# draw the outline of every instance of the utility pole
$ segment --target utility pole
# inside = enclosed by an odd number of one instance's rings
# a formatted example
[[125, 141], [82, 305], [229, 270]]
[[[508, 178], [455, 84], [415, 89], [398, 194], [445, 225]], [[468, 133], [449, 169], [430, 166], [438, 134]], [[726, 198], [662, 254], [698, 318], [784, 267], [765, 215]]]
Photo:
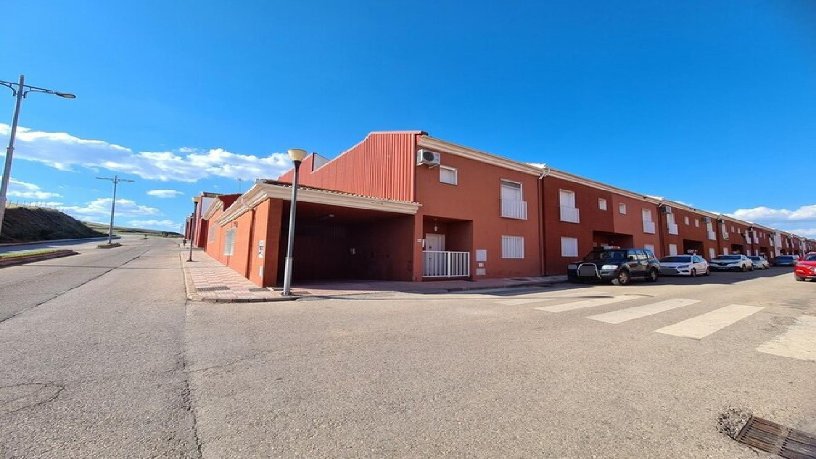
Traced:
[[21, 74], [17, 83], [0, 80], [0, 85], [5, 86], [12, 90], [15, 99], [15, 106], [6, 154], [2, 178], [0, 182], [0, 234], [2, 231], [2, 223], [3, 223], [7, 199], [7, 191], [10, 179], [10, 174], [20, 111], [23, 99], [31, 92], [37, 92], [55, 95], [62, 98], [71, 99], [77, 98], [74, 94], [57, 91], [24, 84], [25, 80], [25, 76]]
[[112, 245], [112, 238], [114, 222], [115, 208], [116, 196], [117, 190], [117, 186], [119, 182], [126, 182], [133, 183], [135, 180], [123, 179], [119, 178], [117, 174], [113, 178], [101, 177], [96, 178], [102, 180], [107, 180], [113, 182], [113, 198], [111, 208], [111, 212], [109, 229], [108, 240], [108, 245]]

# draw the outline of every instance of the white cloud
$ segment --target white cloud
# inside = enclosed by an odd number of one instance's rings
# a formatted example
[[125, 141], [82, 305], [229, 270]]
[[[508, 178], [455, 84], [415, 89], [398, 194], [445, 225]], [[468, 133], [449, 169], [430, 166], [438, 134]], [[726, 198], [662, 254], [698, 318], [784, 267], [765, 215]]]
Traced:
[[175, 190], [165, 189], [158, 189], [152, 190], [147, 191], [147, 194], [154, 197], [163, 198], [174, 198], [183, 195], [183, 193], [179, 191]]
[[[99, 198], [89, 202], [83, 206], [62, 206], [61, 210], [81, 220], [87, 220], [96, 221], [100, 218], [110, 215], [112, 198]], [[123, 199], [116, 199], [115, 215], [118, 217], [133, 217], [159, 215], [161, 211], [152, 207], [140, 205], [131, 200]]]
[[7, 195], [9, 197], [13, 197], [31, 200], [45, 200], [60, 197], [62, 196], [58, 193], [43, 191], [38, 185], [21, 181], [11, 178], [9, 184]]
[[[103, 168], [113, 171], [131, 174], [149, 180], [193, 182], [210, 177], [241, 178], [245, 179], [266, 178], [275, 178], [292, 166], [286, 154], [276, 152], [264, 157], [233, 153], [220, 148], [201, 150], [188, 147], [181, 147], [174, 151], [136, 152], [128, 148], [101, 140], [82, 139], [66, 133], [36, 131], [23, 127], [18, 127], [15, 154], [15, 158], [43, 163], [58, 170], [69, 171], [77, 167], [93, 169]], [[0, 141], [11, 133], [9, 125], [0, 123]]]
[[785, 231], [802, 237], [811, 238], [816, 238], [816, 228], [802, 228], [798, 229], [787, 229], [783, 231]]
[[544, 169], [548, 167], [545, 163], [527, 163], [528, 165], [542, 169]]
[[741, 219], [756, 222], [756, 223], [769, 222], [775, 223], [788, 221], [816, 221], [816, 204], [799, 207], [795, 210], [769, 208], [764, 206], [757, 207], [749, 209], [739, 209], [728, 215]]
[[180, 224], [168, 219], [157, 220], [153, 219], [149, 219], [147, 220], [131, 220], [126, 224], [130, 227], [149, 229], [167, 230], [174, 231], [178, 231], [180, 227]]

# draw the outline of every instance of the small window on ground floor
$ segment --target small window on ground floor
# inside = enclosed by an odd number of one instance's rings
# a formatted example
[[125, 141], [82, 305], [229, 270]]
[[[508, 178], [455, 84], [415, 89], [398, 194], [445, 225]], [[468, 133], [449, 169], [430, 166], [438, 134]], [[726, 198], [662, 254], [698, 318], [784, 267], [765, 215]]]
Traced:
[[655, 252], [655, 248], [653, 244], [644, 244], [644, 249], [649, 250], [653, 255]]
[[502, 258], [513, 259], [524, 259], [524, 238], [519, 236], [508, 236], [502, 235]]
[[716, 250], [713, 248], [709, 248], [709, 259], [717, 258], [716, 257]]
[[224, 250], [223, 254], [226, 256], [232, 256], [234, 251], [235, 238], [236, 228], [232, 228], [227, 230], [225, 234], [224, 245]]
[[669, 244], [669, 255], [672, 256], [677, 255], [678, 253], [678, 248], [677, 244]]
[[561, 237], [561, 257], [578, 257], [578, 239], [570, 237]]

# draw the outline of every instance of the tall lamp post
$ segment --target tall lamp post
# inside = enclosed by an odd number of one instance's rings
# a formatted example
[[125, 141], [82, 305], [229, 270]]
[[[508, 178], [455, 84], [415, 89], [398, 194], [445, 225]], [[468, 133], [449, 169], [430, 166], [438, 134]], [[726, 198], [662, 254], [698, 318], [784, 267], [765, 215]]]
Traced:
[[299, 171], [300, 164], [307, 154], [306, 150], [298, 149], [289, 149], [288, 153], [294, 164], [294, 176], [292, 186], [292, 190], [290, 206], [289, 229], [287, 251], [285, 262], [283, 293], [284, 296], [291, 296], [291, 286], [293, 262], [293, 252], [295, 229], [296, 206]]
[[108, 245], [112, 244], [112, 237], [114, 222], [115, 206], [116, 198], [117, 186], [119, 182], [127, 182], [131, 183], [135, 180], [121, 179], [116, 174], [113, 178], [97, 177], [97, 179], [103, 180], [107, 180], [113, 182], [113, 198], [111, 208], [111, 212], [109, 230], [108, 241]]
[[2, 225], [6, 207], [8, 186], [10, 179], [10, 174], [15, 141], [18, 122], [22, 101], [30, 92], [37, 92], [56, 95], [63, 98], [72, 99], [77, 98], [74, 94], [56, 91], [24, 84], [24, 75], [20, 75], [19, 80], [17, 83], [0, 80], [0, 85], [10, 88], [16, 100], [15, 109], [13, 115], [8, 147], [7, 148], [3, 175], [0, 184], [0, 233], [2, 233]]

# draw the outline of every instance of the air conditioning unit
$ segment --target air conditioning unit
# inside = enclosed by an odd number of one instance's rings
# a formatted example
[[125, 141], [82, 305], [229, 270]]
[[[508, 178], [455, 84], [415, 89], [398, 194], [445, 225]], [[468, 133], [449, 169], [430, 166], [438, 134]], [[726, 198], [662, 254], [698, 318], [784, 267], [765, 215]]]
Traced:
[[422, 149], [417, 152], [417, 165], [439, 166], [440, 162], [440, 154], [432, 151]]
[[665, 214], [672, 214], [673, 212], [673, 210], [671, 206], [669, 206], [665, 205], [661, 207], [661, 211]]

